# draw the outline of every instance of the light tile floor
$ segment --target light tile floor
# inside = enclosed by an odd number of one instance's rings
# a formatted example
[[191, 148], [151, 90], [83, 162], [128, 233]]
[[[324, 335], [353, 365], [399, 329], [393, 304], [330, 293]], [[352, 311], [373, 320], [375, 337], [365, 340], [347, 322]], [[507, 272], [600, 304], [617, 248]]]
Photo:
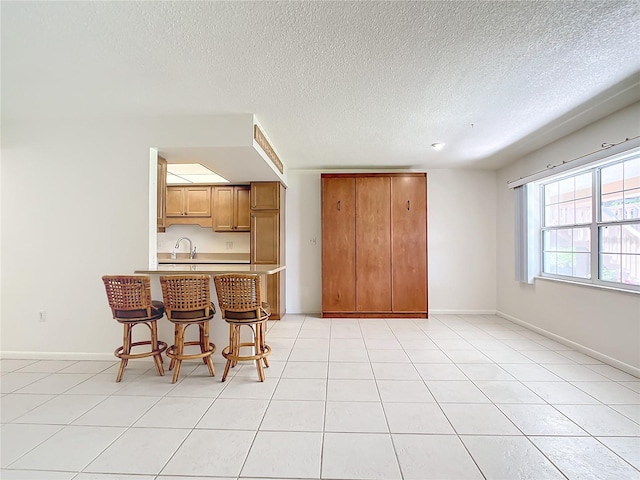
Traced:
[[223, 364], [217, 356], [217, 376], [211, 379], [202, 363], [185, 363], [178, 384], [170, 384], [171, 376], [158, 377], [151, 359], [131, 360], [121, 383], [115, 383], [117, 362], [2, 359], [0, 385], [1, 479], [121, 480], [186, 479], [435, 479], [640, 479], [640, 379], [494, 315], [432, 315], [429, 320], [323, 319], [312, 316], [291, 315], [270, 324], [267, 339], [273, 349], [265, 383], [259, 383], [253, 364], [236, 366], [226, 383], [219, 382]]

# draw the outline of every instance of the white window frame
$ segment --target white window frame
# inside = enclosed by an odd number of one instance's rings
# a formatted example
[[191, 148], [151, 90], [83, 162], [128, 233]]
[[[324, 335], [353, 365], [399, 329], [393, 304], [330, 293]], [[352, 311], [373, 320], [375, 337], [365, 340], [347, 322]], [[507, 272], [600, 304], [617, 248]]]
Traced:
[[[633, 285], [620, 282], [613, 282], [600, 279], [600, 227], [614, 225], [635, 224], [639, 222], [639, 218], [603, 222], [601, 216], [600, 169], [618, 163], [640, 156], [640, 138], [625, 142], [624, 148], [619, 144], [609, 152], [605, 149], [577, 160], [575, 168], [570, 168], [567, 161], [555, 166], [549, 166], [547, 170], [509, 183], [508, 186], [516, 191], [515, 209], [516, 215], [515, 231], [516, 249], [516, 281], [533, 283], [535, 277], [636, 293], [640, 293], [640, 285]], [[543, 227], [544, 211], [544, 200], [543, 185], [581, 174], [592, 170], [592, 218], [590, 223], [561, 225], [557, 228], [575, 228], [588, 227], [590, 231], [590, 278], [576, 277], [543, 272], [543, 236], [548, 227]]]

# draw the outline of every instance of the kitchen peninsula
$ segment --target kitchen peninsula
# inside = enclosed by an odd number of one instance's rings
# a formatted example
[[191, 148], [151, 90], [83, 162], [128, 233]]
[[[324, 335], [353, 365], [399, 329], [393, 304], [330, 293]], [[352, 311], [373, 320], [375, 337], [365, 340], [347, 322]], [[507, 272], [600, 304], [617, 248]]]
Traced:
[[[165, 251], [157, 251], [155, 261], [150, 262], [151, 267], [145, 270], [139, 269], [138, 273], [164, 274], [198, 272], [211, 274], [226, 273], [258, 273], [261, 277], [263, 298], [271, 305], [271, 318], [275, 320], [283, 317], [286, 311], [284, 266], [285, 260], [285, 186], [280, 182], [260, 181], [242, 185], [199, 185], [200, 190], [209, 188], [209, 194], [204, 196], [202, 210], [204, 217], [200, 217], [190, 210], [179, 216], [180, 223], [169, 226], [164, 222], [167, 216], [165, 197], [168, 186], [158, 186], [158, 243]], [[187, 253], [178, 251], [182, 239], [189, 242]], [[229, 189], [239, 195], [225, 195]], [[159, 178], [165, 178], [159, 168]], [[174, 251], [167, 251], [171, 245]]]
[[[155, 267], [134, 270], [136, 274], [163, 275], [174, 275], [205, 274], [213, 276], [220, 274], [256, 274], [260, 276], [261, 298], [268, 299], [268, 277], [284, 270], [286, 266], [282, 264], [237, 264], [223, 263], [217, 264], [195, 263], [176, 263], [172, 264], [159, 264]], [[275, 320], [280, 318], [280, 316], [272, 318]], [[212, 293], [215, 296], [214, 290]]]

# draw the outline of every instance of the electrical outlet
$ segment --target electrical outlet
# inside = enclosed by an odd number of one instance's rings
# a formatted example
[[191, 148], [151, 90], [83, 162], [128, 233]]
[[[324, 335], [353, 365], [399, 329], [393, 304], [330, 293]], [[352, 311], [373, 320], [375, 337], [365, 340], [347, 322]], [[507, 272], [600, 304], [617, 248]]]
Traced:
[[226, 250], [232, 250], [233, 248], [233, 242], [229, 241], [227, 241], [226, 244]]
[[45, 310], [41, 310], [38, 312], [39, 318], [39, 322], [45, 322], [46, 320], [46, 312]]

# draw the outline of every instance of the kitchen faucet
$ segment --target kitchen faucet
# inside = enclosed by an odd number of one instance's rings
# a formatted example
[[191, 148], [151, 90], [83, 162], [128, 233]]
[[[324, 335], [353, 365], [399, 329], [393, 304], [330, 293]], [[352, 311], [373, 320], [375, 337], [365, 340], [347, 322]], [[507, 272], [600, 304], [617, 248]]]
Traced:
[[[196, 247], [194, 247], [190, 238], [186, 237], [180, 237], [177, 241], [174, 247], [174, 254], [179, 247], [181, 241], [186, 239], [189, 243], [189, 258], [193, 260], [196, 256]], [[173, 253], [172, 256], [173, 258]]]

